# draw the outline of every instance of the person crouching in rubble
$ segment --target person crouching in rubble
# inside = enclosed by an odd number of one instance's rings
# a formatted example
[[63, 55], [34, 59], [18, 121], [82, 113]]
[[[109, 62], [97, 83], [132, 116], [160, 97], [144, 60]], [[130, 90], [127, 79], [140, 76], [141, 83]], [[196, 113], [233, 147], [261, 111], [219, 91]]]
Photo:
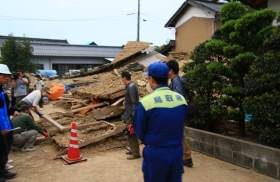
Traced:
[[13, 147], [23, 152], [35, 151], [34, 144], [36, 142], [37, 134], [39, 133], [43, 135], [47, 138], [48, 134], [47, 130], [44, 129], [36, 125], [33, 119], [29, 114], [29, 107], [27, 106], [21, 106], [23, 107], [19, 108], [20, 113], [15, 116], [12, 121], [14, 127], [16, 128], [20, 127], [22, 129], [21, 130], [13, 135]]
[[45, 87], [41, 90], [35, 90], [33, 91], [21, 100], [16, 106], [16, 110], [19, 110], [19, 108], [26, 107], [30, 108], [28, 109], [34, 108], [35, 112], [41, 117], [43, 116], [42, 112], [40, 111], [40, 107], [44, 106], [42, 105], [48, 103], [48, 99], [49, 89]]
[[125, 110], [122, 116], [122, 120], [127, 124], [128, 136], [128, 141], [130, 150], [126, 153], [126, 154], [130, 155], [126, 158], [129, 160], [140, 158], [139, 145], [139, 144], [134, 132], [134, 122], [133, 120], [136, 108], [137, 103], [138, 105], [139, 98], [138, 89], [136, 85], [136, 84], [131, 81], [131, 75], [129, 72], [125, 71], [121, 74], [123, 84], [126, 86], [125, 101], [124, 100]]

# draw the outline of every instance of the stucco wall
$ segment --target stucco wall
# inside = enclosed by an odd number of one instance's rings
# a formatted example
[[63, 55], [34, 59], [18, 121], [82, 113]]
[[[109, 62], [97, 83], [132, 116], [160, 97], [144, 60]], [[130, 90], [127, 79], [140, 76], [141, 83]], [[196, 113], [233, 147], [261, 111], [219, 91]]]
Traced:
[[201, 43], [211, 38], [214, 32], [216, 27], [214, 21], [215, 23], [215, 18], [208, 18], [192, 17], [186, 22], [180, 26], [176, 29], [176, 46], [175, 51], [178, 52], [187, 52], [189, 55], [195, 47]]
[[206, 18], [215, 18], [215, 12], [212, 11], [205, 8], [199, 7], [197, 7], [191, 6], [187, 8], [184, 14], [178, 21], [175, 26], [175, 28], [177, 28], [182, 25], [186, 22], [193, 17]]

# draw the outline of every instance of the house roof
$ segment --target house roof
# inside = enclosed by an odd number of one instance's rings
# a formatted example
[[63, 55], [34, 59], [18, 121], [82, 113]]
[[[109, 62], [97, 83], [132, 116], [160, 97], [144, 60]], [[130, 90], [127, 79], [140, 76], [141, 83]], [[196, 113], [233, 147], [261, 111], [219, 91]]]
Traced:
[[145, 42], [129, 41], [124, 47], [117, 55], [113, 61], [112, 63], [115, 64], [126, 60], [139, 53], [140, 53], [146, 49], [150, 47], [150, 43]]
[[166, 58], [165, 56], [153, 50], [150, 43], [146, 42], [129, 41], [122, 49], [117, 55], [115, 59], [110, 63], [105, 64], [94, 68], [93, 71], [85, 73], [85, 74], [78, 76], [84, 76], [96, 74], [112, 70], [116, 68], [120, 67], [132, 62], [141, 62], [142, 65], [147, 65], [152, 62], [162, 59], [165, 60]]
[[[32, 51], [33, 56], [54, 57], [85, 57], [106, 58], [115, 58], [118, 53], [122, 50], [122, 47], [118, 46], [109, 46], [87, 45], [77, 45], [69, 44], [67, 40], [50, 39], [32, 38], [18, 37], [14, 37], [17, 41], [26, 40], [30, 41], [31, 45], [33, 49], [33, 53]], [[4, 43], [8, 38], [10, 36], [0, 36], [0, 47], [2, 47]]]
[[[66, 40], [60, 39], [49, 39], [39, 38], [23, 37], [17, 37], [13, 36], [14, 39], [15, 37], [15, 39], [20, 41], [25, 40], [29, 41], [31, 43], [37, 43], [52, 44], [69, 44], [67, 40], [65, 39]], [[4, 42], [10, 37], [12, 36], [4, 36], [0, 35], [0, 43]]]
[[108, 46], [78, 45], [64, 45], [56, 44], [58, 45], [51, 44], [53, 45], [47, 44], [30, 44], [33, 48], [33, 55], [36, 56], [44, 56], [65, 57], [95, 57], [110, 58], [114, 58], [120, 52], [122, 48], [120, 47]]
[[168, 55], [168, 53], [174, 49], [175, 49], [176, 41], [174, 40], [170, 40], [168, 44], [167, 45], [163, 47], [164, 48], [160, 50], [160, 53], [164, 55]]
[[186, 0], [181, 6], [175, 13], [168, 21], [165, 25], [165, 27], [175, 27], [175, 26], [177, 22], [185, 12], [189, 6], [193, 6], [203, 8], [205, 8], [216, 13], [220, 12], [220, 10], [222, 6], [224, 3], [220, 2], [215, 2], [208, 0]]

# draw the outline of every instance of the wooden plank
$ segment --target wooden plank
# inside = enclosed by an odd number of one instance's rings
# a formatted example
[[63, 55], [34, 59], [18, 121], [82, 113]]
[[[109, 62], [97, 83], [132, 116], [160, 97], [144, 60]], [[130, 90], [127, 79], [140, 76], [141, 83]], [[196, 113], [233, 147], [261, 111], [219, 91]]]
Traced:
[[95, 126], [90, 127], [82, 131], [82, 133], [87, 133], [99, 130], [109, 128], [107, 127], [111, 127], [109, 126], [108, 125], [104, 123], [105, 124], [102, 124]]
[[121, 115], [123, 113], [123, 109], [121, 107], [117, 106], [109, 106], [105, 107], [93, 110], [91, 113], [96, 120], [104, 120], [117, 117]]
[[65, 131], [67, 128], [63, 126], [54, 120], [50, 117], [50, 116], [46, 115], [41, 116], [47, 121], [56, 127], [61, 131]]
[[92, 138], [89, 140], [79, 145], [80, 147], [81, 148], [82, 148], [88, 145], [93, 143], [97, 143], [105, 139], [119, 134], [123, 132], [126, 127], [125, 125], [122, 125], [114, 127], [114, 129], [101, 136]]
[[84, 106], [85, 105], [79, 104], [71, 106], [70, 110], [71, 109], [72, 110], [80, 108]]
[[116, 98], [123, 97], [125, 94], [125, 90], [120, 90], [122, 91], [119, 91], [109, 95], [109, 99], [113, 100], [114, 99], [118, 99]]
[[124, 97], [117, 100], [117, 101], [110, 105], [112, 106], [116, 106], [120, 104], [124, 101], [125, 98]]
[[[96, 125], [100, 125], [100, 122], [93, 122], [95, 123], [91, 123], [79, 125], [77, 127], [78, 130], [84, 130], [90, 127], [92, 127]], [[53, 136], [57, 134], [57, 132], [59, 132], [58, 128], [54, 127], [48, 130], [50, 136]], [[71, 131], [71, 127], [69, 123], [69, 126], [65, 127], [65, 130], [63, 131], [69, 131], [69, 132]]]
[[36, 120], [36, 122], [40, 121], [40, 119], [39, 115], [35, 113], [31, 108], [29, 111], [35, 122]]
[[73, 113], [77, 113], [83, 111], [84, 110], [88, 110], [89, 108], [89, 110], [100, 107], [107, 105], [107, 103], [103, 102], [104, 103], [95, 104], [91, 104], [85, 107], [80, 108], [72, 110], [71, 112]]

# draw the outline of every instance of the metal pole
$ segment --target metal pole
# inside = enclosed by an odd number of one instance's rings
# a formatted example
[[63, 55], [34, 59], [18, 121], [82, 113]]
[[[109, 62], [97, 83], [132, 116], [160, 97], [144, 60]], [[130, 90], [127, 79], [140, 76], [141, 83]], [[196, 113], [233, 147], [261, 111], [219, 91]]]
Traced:
[[140, 0], [138, 0], [138, 6], [137, 21], [137, 40], [139, 43], [140, 39]]

